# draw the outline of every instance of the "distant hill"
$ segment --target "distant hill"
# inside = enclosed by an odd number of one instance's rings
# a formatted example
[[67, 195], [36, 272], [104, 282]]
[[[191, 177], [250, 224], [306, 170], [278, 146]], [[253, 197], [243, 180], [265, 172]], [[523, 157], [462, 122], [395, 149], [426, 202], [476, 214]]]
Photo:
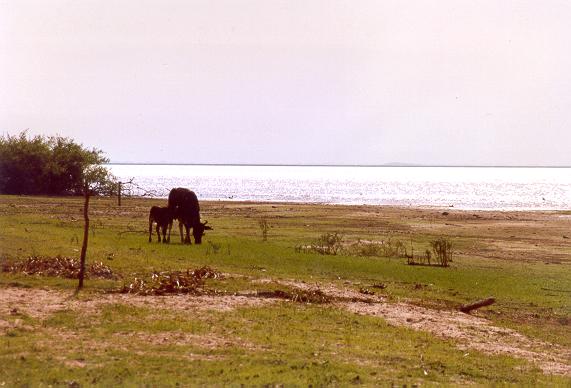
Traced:
[[411, 163], [399, 162], [389, 162], [391, 163], [382, 164], [382, 166], [391, 167], [421, 167], [424, 165]]

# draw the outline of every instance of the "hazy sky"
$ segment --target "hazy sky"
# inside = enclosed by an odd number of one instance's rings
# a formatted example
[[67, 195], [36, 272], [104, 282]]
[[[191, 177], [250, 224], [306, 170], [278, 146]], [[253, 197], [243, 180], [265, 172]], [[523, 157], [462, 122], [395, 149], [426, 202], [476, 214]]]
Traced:
[[29, 134], [60, 134], [103, 150], [114, 162], [325, 164], [379, 164], [398, 162], [429, 164], [528, 165], [571, 165], [571, 1], [451, 0], [417, 1], [255, 0], [154, 1], [0, 0], [0, 132], [14, 134], [29, 127]]

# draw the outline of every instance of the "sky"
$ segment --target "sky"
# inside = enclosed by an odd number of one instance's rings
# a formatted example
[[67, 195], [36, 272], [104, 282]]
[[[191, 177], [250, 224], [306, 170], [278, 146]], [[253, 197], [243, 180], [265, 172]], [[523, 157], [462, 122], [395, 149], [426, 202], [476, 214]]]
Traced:
[[431, 165], [530, 165], [571, 166], [571, 1], [449, 0], [370, 1], [306, 0], [141, 0], [69, 0], [0, 0], [0, 134], [6, 135], [28, 130], [28, 134], [61, 135], [102, 150], [114, 162], [248, 164], [299, 164], [378, 165], [396, 163]]

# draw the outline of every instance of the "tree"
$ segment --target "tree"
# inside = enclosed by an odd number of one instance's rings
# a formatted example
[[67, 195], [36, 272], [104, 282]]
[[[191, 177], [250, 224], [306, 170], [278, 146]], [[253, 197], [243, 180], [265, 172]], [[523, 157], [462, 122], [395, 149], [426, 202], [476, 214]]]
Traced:
[[[85, 174], [91, 166], [100, 166], [110, 161], [103, 156], [102, 151], [95, 149], [87, 149], [76, 143], [71, 139], [59, 136], [39, 136], [29, 137], [25, 131], [16, 136], [7, 135], [0, 137], [0, 194], [54, 195], [82, 195], [84, 191]], [[96, 194], [110, 194], [115, 190], [114, 178], [106, 169], [102, 168], [92, 178], [92, 187], [97, 190]]]
[[107, 169], [101, 166], [93, 165], [87, 167], [82, 171], [83, 183], [82, 188], [84, 200], [83, 212], [84, 222], [84, 230], [82, 246], [80, 257], [80, 269], [78, 277], [78, 285], [75, 294], [76, 294], [83, 288], [85, 273], [85, 266], [89, 232], [89, 204], [90, 196], [108, 190], [107, 185], [109, 184], [108, 180], [109, 174]]
[[89, 232], [89, 200], [92, 195], [112, 195], [116, 187], [116, 180], [108, 170], [102, 165], [110, 161], [103, 156], [102, 151], [95, 149], [88, 150], [71, 139], [58, 136], [42, 136], [28, 137], [25, 131], [16, 136], [7, 135], [0, 137], [0, 194], [55, 195], [83, 195], [84, 199], [83, 213], [84, 221], [84, 233], [80, 259], [80, 266], [79, 279], [76, 294], [83, 288]]

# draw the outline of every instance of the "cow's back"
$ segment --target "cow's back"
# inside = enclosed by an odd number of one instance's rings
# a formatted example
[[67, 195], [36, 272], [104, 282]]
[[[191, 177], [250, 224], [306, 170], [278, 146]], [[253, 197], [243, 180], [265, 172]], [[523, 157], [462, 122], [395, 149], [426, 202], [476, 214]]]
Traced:
[[175, 188], [170, 191], [168, 199], [168, 206], [171, 210], [176, 218], [180, 219], [183, 218], [193, 223], [200, 220], [199, 212], [200, 212], [198, 200], [196, 194], [191, 190], [184, 188]]

